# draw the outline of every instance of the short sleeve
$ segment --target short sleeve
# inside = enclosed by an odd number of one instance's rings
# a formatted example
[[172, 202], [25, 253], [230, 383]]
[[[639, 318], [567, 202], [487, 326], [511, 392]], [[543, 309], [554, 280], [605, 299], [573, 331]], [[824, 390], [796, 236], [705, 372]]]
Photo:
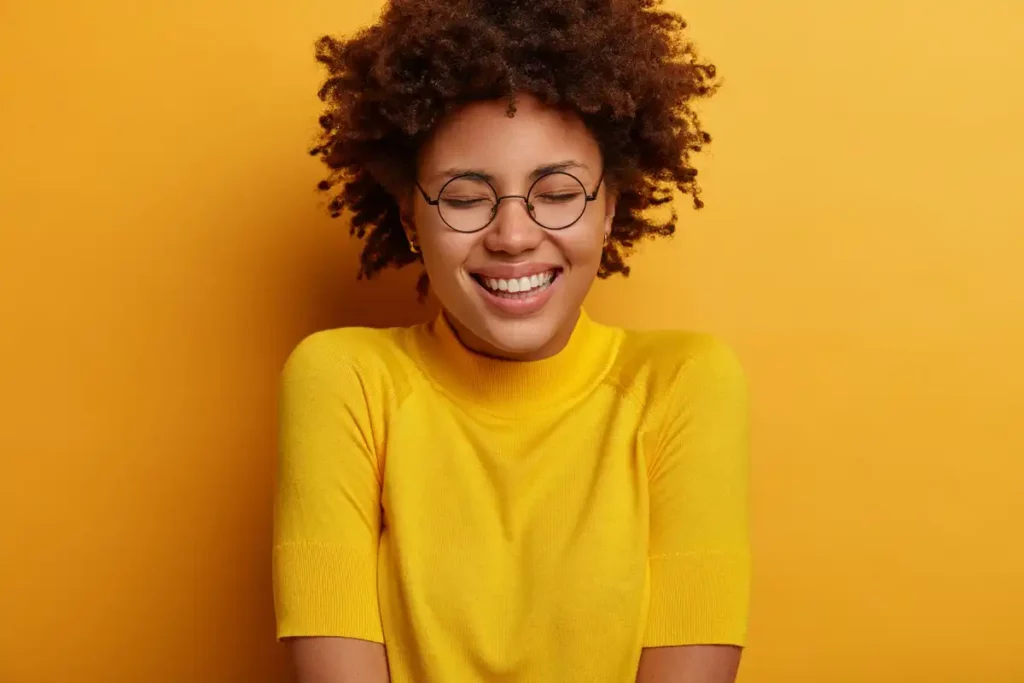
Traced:
[[663, 402], [654, 431], [654, 452], [648, 463], [650, 488], [650, 603], [644, 647], [707, 644], [745, 645], [751, 568], [748, 523], [749, 455], [747, 390], [744, 375], [734, 355], [726, 346], [706, 336], [692, 339], [687, 356]]
[[308, 337], [293, 351], [282, 372], [280, 402], [279, 461], [274, 520], [273, 576], [278, 638], [309, 636], [336, 636], [383, 642], [377, 591], [377, 555], [381, 524], [381, 476], [375, 449], [369, 402], [358, 372], [345, 358], [343, 346], [327, 332]]

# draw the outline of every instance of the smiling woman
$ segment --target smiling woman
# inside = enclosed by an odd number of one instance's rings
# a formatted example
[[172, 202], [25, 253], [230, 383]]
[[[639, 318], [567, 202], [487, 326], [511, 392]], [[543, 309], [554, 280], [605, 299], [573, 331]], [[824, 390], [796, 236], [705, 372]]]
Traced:
[[421, 261], [442, 313], [430, 323], [408, 328], [327, 330], [302, 341], [288, 360], [283, 377], [280, 469], [274, 562], [279, 636], [292, 642], [301, 682], [535, 681], [728, 683], [734, 679], [746, 630], [749, 571], [747, 527], [747, 411], [744, 378], [731, 352], [709, 336], [680, 332], [630, 332], [592, 322], [581, 306], [596, 278], [629, 271], [624, 259], [639, 239], [673, 232], [676, 218], [658, 223], [647, 212], [681, 191], [701, 202], [689, 156], [708, 141], [690, 104], [713, 90], [714, 71], [682, 37], [683, 21], [651, 0], [550, 0], [523, 2], [393, 0], [375, 25], [350, 40], [322, 39], [317, 56], [329, 68], [319, 154], [332, 172], [320, 187], [334, 193], [332, 212], [351, 211], [354, 232], [365, 240], [362, 274]]
[[[517, 114], [507, 117], [507, 99], [466, 104], [439, 124], [417, 158], [419, 174], [438, 194], [438, 199], [430, 202], [428, 189], [399, 198], [408, 240], [421, 248], [429, 279], [460, 339], [476, 351], [499, 357], [526, 360], [547, 357], [564, 347], [573, 328], [577, 313], [600, 267], [602, 254], [615, 217], [615, 196], [605, 188], [602, 153], [597, 142], [577, 115], [545, 105], [529, 93], [517, 93]], [[472, 169], [450, 174], [451, 169]]]

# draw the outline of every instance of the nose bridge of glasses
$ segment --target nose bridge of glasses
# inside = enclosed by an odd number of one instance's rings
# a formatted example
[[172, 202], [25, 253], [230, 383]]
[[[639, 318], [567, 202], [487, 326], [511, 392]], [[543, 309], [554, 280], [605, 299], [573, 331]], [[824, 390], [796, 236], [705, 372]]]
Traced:
[[[510, 194], [506, 195], [496, 196], [489, 224], [494, 232], [494, 238], [503, 244], [508, 243], [520, 246], [527, 243], [532, 243], [536, 236], [536, 231], [543, 233], [543, 227], [537, 222], [535, 213], [527, 195]], [[523, 214], [515, 215], [507, 213], [503, 216], [499, 215], [502, 202], [507, 199], [512, 200], [511, 204], [519, 204], [517, 200], [521, 200], [524, 208]]]
[[532, 218], [534, 215], [534, 210], [532, 205], [528, 196], [522, 195], [512, 194], [508, 195], [495, 196], [492, 212], [496, 217], [502, 202], [507, 199], [522, 199], [527, 212]]
[[[546, 232], [544, 228], [537, 220], [527, 197], [523, 195], [503, 195], [496, 197], [487, 230], [488, 247], [493, 250], [514, 253], [533, 248], [543, 239], [542, 235]], [[504, 203], [518, 205], [522, 199], [523, 210], [511, 206], [503, 214], [500, 210], [502, 202], [507, 199], [512, 201]]]

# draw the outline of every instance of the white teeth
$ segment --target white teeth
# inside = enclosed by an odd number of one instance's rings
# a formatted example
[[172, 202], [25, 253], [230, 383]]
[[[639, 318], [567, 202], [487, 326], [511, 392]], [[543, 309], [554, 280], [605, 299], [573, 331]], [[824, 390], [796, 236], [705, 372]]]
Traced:
[[485, 284], [488, 289], [496, 292], [523, 293], [546, 286], [554, 279], [555, 271], [547, 271], [547, 272], [535, 274], [514, 279], [480, 278], [480, 283]]

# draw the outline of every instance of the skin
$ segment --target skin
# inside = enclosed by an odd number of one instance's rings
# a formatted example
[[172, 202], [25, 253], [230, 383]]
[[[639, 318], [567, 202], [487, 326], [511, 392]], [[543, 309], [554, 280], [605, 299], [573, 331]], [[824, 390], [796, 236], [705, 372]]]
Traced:
[[[565, 346], [599, 268], [605, 236], [609, 233], [614, 215], [614, 196], [602, 182], [596, 201], [588, 203], [583, 217], [571, 227], [557, 231], [545, 230], [531, 219], [522, 200], [503, 200], [495, 219], [484, 231], [468, 234], [453, 231], [441, 220], [437, 208], [428, 204], [417, 191], [409, 193], [401, 203], [408, 236], [420, 247], [433, 290], [464, 345], [479, 353], [514, 360], [535, 360], [553, 355]], [[526, 195], [531, 185], [531, 174], [546, 166], [568, 162], [574, 165], [566, 170], [581, 180], [588, 193], [595, 191], [604, 168], [598, 144], [577, 116], [547, 108], [531, 96], [523, 95], [518, 99], [516, 116], [509, 119], [505, 100], [469, 104], [441, 123], [421, 153], [418, 166], [421, 186], [434, 199], [453, 169], [479, 170], [493, 176], [494, 189], [500, 194]], [[551, 298], [541, 311], [527, 317], [504, 315], [488, 306], [470, 273], [498, 266], [525, 267], [546, 263], [563, 269]]]
[[733, 646], [707, 645], [694, 645], [653, 648], [647, 648], [642, 651], [636, 683], [734, 683], [741, 658], [741, 648]]
[[324, 637], [290, 639], [289, 644], [296, 674], [296, 683], [390, 683], [385, 646], [381, 644], [356, 639]]
[[[460, 339], [470, 350], [490, 356], [520, 361], [541, 359], [558, 353], [566, 345], [578, 318], [580, 308], [596, 277], [605, 240], [614, 219], [615, 195], [603, 182], [598, 195], [575, 225], [560, 231], [545, 230], [531, 219], [522, 200], [503, 200], [494, 221], [484, 230], [468, 234], [451, 230], [414, 187], [399, 199], [407, 235], [421, 249], [432, 288]], [[521, 95], [514, 119], [506, 116], [508, 101], [479, 102], [463, 107], [441, 122], [419, 157], [419, 180], [428, 197], [435, 198], [453, 169], [473, 169], [489, 174], [499, 195], [526, 195], [532, 182], [530, 176], [539, 169], [568, 161], [574, 165], [568, 171], [580, 179], [588, 193], [593, 193], [603, 170], [599, 145], [577, 116], [548, 108], [531, 96]], [[346, 638], [304, 638], [293, 640], [292, 648], [300, 683], [389, 683], [385, 646]], [[636, 683], [734, 683], [741, 650], [732, 646], [697, 645], [643, 649]], [[494, 267], [530, 267], [539, 264], [556, 266], [562, 271], [545, 306], [527, 316], [505, 314], [488, 305], [471, 273]]]

